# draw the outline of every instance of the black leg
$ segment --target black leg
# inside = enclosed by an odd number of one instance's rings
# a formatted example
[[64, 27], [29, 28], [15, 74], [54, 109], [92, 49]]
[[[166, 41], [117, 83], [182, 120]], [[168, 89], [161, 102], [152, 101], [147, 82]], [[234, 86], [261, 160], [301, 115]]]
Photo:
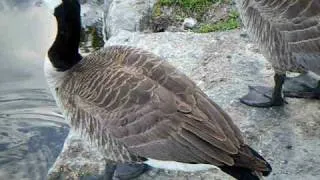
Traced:
[[90, 174], [83, 176], [80, 177], [80, 180], [130, 180], [135, 178], [139, 176], [148, 170], [149, 170], [149, 166], [145, 164], [141, 163], [126, 163], [124, 164], [119, 164], [115, 165], [111, 164], [107, 164], [105, 168], [104, 174], [100, 175], [90, 175]]
[[295, 77], [291, 78], [287, 78], [284, 84], [283, 90], [284, 94], [284, 96], [289, 97], [301, 98], [316, 99], [320, 99], [320, 81], [311, 76], [309, 73], [305, 73]]
[[112, 180], [113, 178], [113, 176], [115, 172], [117, 166], [116, 165], [108, 164], [107, 164], [105, 168], [105, 170], [103, 178], [100, 179], [103, 180]]
[[82, 175], [79, 177], [79, 180], [112, 180], [114, 172], [116, 168], [116, 165], [110, 164], [109, 164], [105, 166], [105, 169], [103, 174], [89, 174], [91, 173]]
[[282, 87], [284, 83], [285, 79], [286, 76], [284, 75], [275, 74], [274, 77], [275, 86], [273, 92], [271, 101], [271, 105], [274, 106], [280, 106], [284, 104], [283, 96], [282, 91]]
[[284, 100], [282, 94], [282, 86], [284, 82], [285, 78], [285, 74], [277, 74], [277, 72], [274, 76], [274, 80], [275, 84], [274, 88], [267, 87], [261, 86], [249, 86], [249, 93], [241, 98], [240, 97], [240, 102], [241, 102], [247, 105], [255, 107], [264, 107], [279, 106], [283, 105], [285, 101]]

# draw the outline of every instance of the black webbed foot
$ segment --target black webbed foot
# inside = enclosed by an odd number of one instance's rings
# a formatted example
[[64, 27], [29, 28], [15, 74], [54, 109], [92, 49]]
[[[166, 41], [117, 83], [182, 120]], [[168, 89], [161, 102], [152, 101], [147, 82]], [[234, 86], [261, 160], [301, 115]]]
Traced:
[[124, 164], [120, 164], [116, 165], [110, 164], [106, 165], [103, 175], [96, 176], [92, 175], [84, 176], [80, 177], [80, 180], [128, 180], [133, 179], [139, 176], [151, 168], [147, 165], [142, 163], [141, 164], [135, 163], [126, 163]]
[[282, 97], [281, 96], [277, 96], [277, 98], [273, 98], [272, 96], [273, 92], [273, 88], [269, 87], [259, 86], [249, 86], [249, 90], [248, 94], [240, 98], [240, 103], [241, 102], [249, 106], [258, 107], [265, 107], [280, 106], [286, 103]]
[[257, 107], [265, 107], [278, 106], [282, 106], [285, 102], [282, 95], [282, 86], [286, 77], [285, 74], [281, 74], [275, 73], [274, 78], [275, 85], [274, 88], [267, 87], [261, 86], [249, 86], [249, 93], [240, 99], [240, 103], [241, 102], [247, 105]]
[[287, 77], [284, 84], [283, 89], [284, 96], [289, 97], [301, 98], [316, 99], [320, 99], [320, 81], [314, 78], [307, 73], [306, 74], [302, 74], [296, 77], [290, 77], [292, 78]]
[[117, 165], [113, 175], [113, 180], [129, 180], [135, 178], [139, 176], [148, 170], [149, 170], [150, 167], [148, 165], [141, 163], [133, 163], [131, 164], [119, 164]]

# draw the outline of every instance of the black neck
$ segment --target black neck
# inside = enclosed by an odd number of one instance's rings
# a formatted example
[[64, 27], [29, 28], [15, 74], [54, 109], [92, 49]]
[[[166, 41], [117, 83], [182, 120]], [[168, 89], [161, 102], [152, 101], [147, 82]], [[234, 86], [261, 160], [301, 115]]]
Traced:
[[79, 51], [80, 36], [81, 26], [80, 9], [80, 5], [77, 0], [64, 0], [59, 6], [55, 8], [54, 15], [56, 17], [58, 26], [58, 30], [56, 38], [53, 44], [50, 48], [48, 52], [48, 56], [51, 62], [55, 68], [59, 71], [64, 71], [69, 69], [79, 62], [82, 58], [78, 51]]

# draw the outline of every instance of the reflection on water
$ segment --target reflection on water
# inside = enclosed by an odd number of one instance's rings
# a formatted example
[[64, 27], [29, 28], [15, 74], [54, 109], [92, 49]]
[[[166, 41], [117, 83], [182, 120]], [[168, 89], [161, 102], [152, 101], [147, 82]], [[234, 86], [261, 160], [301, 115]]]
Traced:
[[68, 128], [54, 102], [43, 77], [43, 59], [48, 48], [52, 41], [53, 19], [50, 19], [47, 11], [38, 7], [27, 7], [33, 4], [32, 0], [25, 1], [15, 0], [1, 0], [0, 5], [0, 42], [1, 46], [0, 51], [0, 179], [21, 180], [44, 180], [48, 170], [55, 160], [61, 150], [65, 138], [68, 132]]
[[31, 179], [45, 179], [45, 175], [59, 153], [63, 145], [63, 141], [68, 132], [68, 127], [63, 123], [59, 123], [62, 119], [61, 115], [58, 112], [54, 102], [46, 90], [36, 89], [27, 89], [5, 92], [1, 92], [0, 99], [0, 173], [2, 179], [20, 179], [24, 178]]

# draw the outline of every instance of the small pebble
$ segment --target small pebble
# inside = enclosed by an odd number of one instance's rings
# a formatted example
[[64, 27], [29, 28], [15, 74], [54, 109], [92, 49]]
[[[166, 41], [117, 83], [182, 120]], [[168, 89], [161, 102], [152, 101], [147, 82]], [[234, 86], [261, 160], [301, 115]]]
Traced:
[[287, 145], [286, 148], [290, 150], [292, 149], [292, 145]]
[[193, 18], [186, 18], [185, 20], [184, 18], [183, 27], [185, 29], [192, 29], [197, 24], [197, 20]]

